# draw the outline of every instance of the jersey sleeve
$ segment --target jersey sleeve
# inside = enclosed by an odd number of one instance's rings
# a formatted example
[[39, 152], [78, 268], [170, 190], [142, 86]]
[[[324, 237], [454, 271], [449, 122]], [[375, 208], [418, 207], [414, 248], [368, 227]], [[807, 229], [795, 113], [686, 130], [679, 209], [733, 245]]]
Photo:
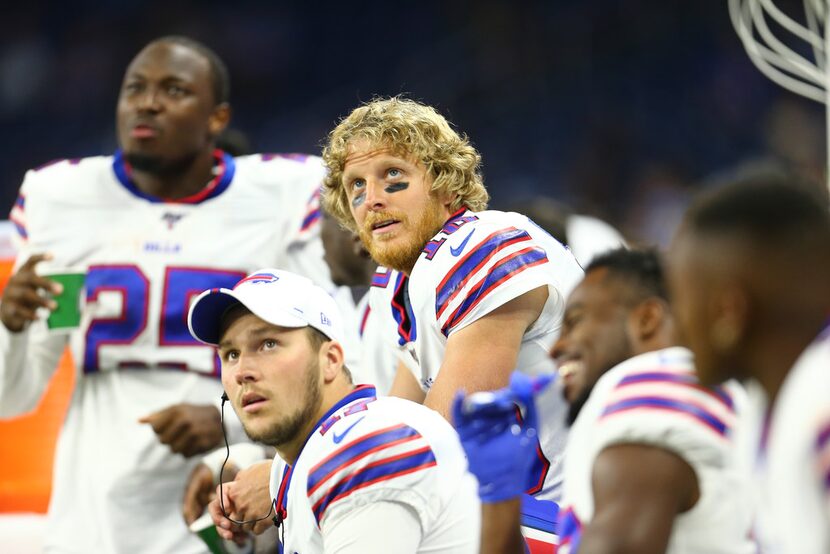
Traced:
[[[32, 323], [20, 333], [12, 333], [0, 323], [0, 417], [11, 417], [33, 410], [36, 406], [55, 370], [66, 343], [66, 336], [58, 334], [50, 334], [42, 319]], [[33, 254], [52, 251], [55, 245], [43, 237], [48, 234], [44, 228], [50, 218], [43, 185], [44, 174], [32, 169], [27, 173], [9, 217], [14, 225], [16, 235], [12, 243], [18, 248], [13, 273]]]
[[597, 453], [607, 446], [622, 443], [641, 443], [663, 448], [673, 452], [686, 461], [698, 474], [703, 467], [720, 468], [728, 463], [730, 436], [736, 422], [735, 405], [732, 395], [723, 388], [712, 389], [702, 386], [691, 372], [656, 370], [629, 371], [616, 385], [607, 397], [599, 417], [594, 440]]
[[551, 274], [552, 266], [547, 251], [527, 230], [511, 225], [501, 225], [495, 222], [474, 221], [459, 228], [446, 238], [446, 243], [439, 245], [430, 261], [435, 268], [421, 275], [429, 275], [435, 298], [434, 308], [437, 321], [443, 335], [447, 337], [524, 293], [544, 285], [555, 285], [556, 281]]
[[[429, 500], [435, 478], [436, 455], [427, 440], [414, 428], [403, 423], [380, 428], [370, 427], [359, 418], [355, 424], [352, 420], [362, 416], [357, 415], [340, 421], [327, 432], [332, 438], [325, 437], [335, 448], [309, 470], [307, 484], [307, 495], [317, 523], [322, 529], [328, 518], [339, 519], [345, 513], [370, 503], [388, 501], [408, 506], [424, 522], [429, 516]], [[338, 447], [332, 442], [349, 432], [348, 440]]]
[[325, 553], [342, 554], [415, 554], [424, 534], [417, 513], [405, 504], [392, 501], [380, 501], [360, 506], [348, 511], [341, 510], [334, 516], [326, 518], [322, 531], [324, 549]]

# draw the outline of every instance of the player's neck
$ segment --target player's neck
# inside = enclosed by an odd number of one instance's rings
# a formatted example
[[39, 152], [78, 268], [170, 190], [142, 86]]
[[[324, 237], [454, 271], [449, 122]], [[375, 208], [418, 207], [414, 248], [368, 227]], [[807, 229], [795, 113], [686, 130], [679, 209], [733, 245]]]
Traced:
[[137, 188], [147, 194], [157, 197], [172, 200], [182, 199], [197, 193], [203, 189], [214, 177], [214, 158], [212, 149], [206, 149], [192, 159], [190, 163], [174, 170], [157, 172], [148, 172], [134, 167], [130, 176]]
[[322, 399], [316, 413], [310, 417], [304, 426], [297, 434], [295, 439], [291, 441], [280, 445], [276, 447], [278, 453], [282, 459], [292, 466], [295, 464], [305, 445], [306, 440], [315, 429], [319, 422], [336, 404], [354, 390], [354, 386], [343, 378], [339, 378], [334, 381], [323, 386]]
[[792, 341], [772, 337], [766, 341], [768, 348], [758, 348], [748, 365], [753, 376], [765, 391], [771, 404], [774, 402], [790, 370], [806, 346], [805, 344], [796, 344]]

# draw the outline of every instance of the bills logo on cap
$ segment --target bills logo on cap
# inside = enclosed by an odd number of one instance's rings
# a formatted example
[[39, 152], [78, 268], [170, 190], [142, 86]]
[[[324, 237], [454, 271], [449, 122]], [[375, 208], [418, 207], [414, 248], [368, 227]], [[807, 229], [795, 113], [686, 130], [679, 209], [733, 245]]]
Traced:
[[234, 286], [234, 290], [240, 286], [246, 283], [257, 284], [269, 283], [276, 282], [280, 278], [272, 273], [257, 273], [249, 276], [241, 280]]

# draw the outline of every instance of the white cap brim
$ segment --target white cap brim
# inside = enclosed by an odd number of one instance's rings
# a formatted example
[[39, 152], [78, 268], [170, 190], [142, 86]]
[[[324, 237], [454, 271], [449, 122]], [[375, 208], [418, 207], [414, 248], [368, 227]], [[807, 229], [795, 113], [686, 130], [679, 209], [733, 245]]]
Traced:
[[297, 328], [309, 326], [308, 322], [300, 316], [292, 315], [289, 307], [276, 303], [264, 304], [261, 299], [246, 298], [244, 291], [235, 291], [224, 288], [206, 290], [196, 298], [191, 306], [188, 316], [188, 325], [191, 335], [201, 342], [212, 345], [217, 346], [221, 338], [223, 315], [232, 307], [239, 304], [244, 306], [259, 318], [274, 325], [289, 328]]

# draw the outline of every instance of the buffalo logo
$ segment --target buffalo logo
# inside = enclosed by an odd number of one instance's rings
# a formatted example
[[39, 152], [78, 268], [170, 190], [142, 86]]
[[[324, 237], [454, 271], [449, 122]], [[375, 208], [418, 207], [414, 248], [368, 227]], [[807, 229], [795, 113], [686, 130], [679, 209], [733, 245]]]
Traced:
[[235, 285], [234, 290], [245, 283], [258, 284], [271, 283], [275, 282], [279, 280], [278, 276], [271, 273], [257, 273], [249, 276], [241, 280]]

